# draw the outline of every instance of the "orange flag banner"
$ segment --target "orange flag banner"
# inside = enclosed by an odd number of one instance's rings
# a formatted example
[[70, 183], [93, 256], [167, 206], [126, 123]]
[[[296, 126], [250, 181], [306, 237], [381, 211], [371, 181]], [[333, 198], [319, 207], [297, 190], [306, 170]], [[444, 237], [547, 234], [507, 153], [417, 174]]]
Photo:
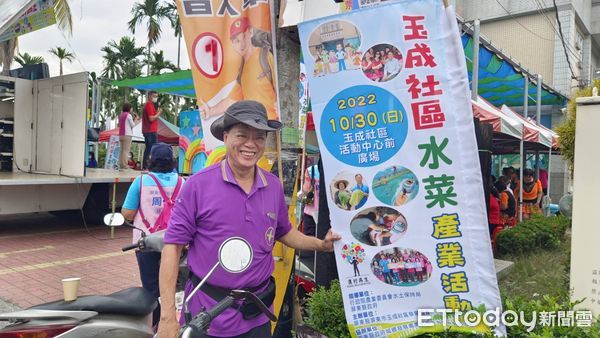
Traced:
[[274, 48], [270, 0], [178, 0], [177, 4], [183, 32], [188, 51], [204, 135], [204, 147], [208, 153], [222, 144], [210, 134], [210, 125], [234, 102], [245, 99], [255, 100], [262, 103], [266, 108], [270, 119], [279, 119]]

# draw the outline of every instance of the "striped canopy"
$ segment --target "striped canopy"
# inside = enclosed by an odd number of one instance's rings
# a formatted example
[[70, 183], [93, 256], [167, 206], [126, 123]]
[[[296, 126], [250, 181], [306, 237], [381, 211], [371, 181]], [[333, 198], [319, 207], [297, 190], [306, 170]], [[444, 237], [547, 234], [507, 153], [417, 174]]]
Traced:
[[[157, 131], [158, 141], [170, 144], [175, 144], [175, 145], [179, 143], [179, 128], [166, 120], [160, 117], [159, 116]], [[144, 137], [142, 131], [142, 123], [138, 122], [133, 129], [133, 133], [132, 142], [144, 142]], [[101, 142], [109, 142], [111, 135], [119, 135], [119, 129], [118, 127], [111, 130], [101, 131], [98, 141]]]
[[[478, 94], [497, 107], [504, 105], [509, 106], [523, 106], [524, 100], [524, 76], [514, 66], [491, 51], [481, 44], [479, 51], [479, 71]], [[564, 106], [567, 99], [546, 85], [542, 85], [542, 105], [553, 105]], [[473, 37], [466, 33], [462, 35], [462, 43], [467, 63], [469, 81], [472, 80]], [[530, 82], [528, 87], [529, 99], [528, 104], [532, 106], [536, 104], [535, 99], [537, 96], [537, 87], [535, 83]]]
[[151, 90], [162, 93], [187, 97], [194, 98], [196, 97], [196, 93], [194, 87], [191, 70], [183, 70], [175, 72], [145, 77], [140, 77], [133, 79], [129, 79], [117, 81], [114, 81], [110, 84], [120, 87], [128, 87], [146, 91]]

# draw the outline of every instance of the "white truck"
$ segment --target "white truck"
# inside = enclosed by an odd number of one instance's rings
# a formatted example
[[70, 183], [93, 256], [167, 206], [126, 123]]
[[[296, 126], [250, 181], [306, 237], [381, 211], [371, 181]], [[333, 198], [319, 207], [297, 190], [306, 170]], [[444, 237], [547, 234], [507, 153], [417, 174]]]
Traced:
[[79, 73], [57, 77], [34, 80], [0, 76], [0, 215], [39, 212], [59, 212], [67, 210], [82, 210], [88, 222], [99, 222], [102, 215], [108, 211], [112, 204], [113, 188], [119, 202], [131, 181], [137, 174], [131, 171], [121, 172], [103, 169], [86, 168], [85, 164], [88, 155], [87, 136], [88, 104], [88, 73]]

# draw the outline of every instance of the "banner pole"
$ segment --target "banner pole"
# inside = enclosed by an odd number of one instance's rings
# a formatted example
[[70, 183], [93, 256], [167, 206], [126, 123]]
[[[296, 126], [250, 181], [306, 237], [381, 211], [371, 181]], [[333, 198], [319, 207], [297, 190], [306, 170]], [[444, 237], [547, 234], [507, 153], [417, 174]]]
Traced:
[[278, 130], [276, 133], [276, 140], [277, 154], [278, 174], [281, 185], [283, 186], [283, 177], [282, 158], [281, 154], [282, 148], [281, 143], [281, 131]]
[[480, 29], [480, 23], [479, 19], [475, 19], [473, 26], [473, 46], [472, 69], [471, 96], [471, 100], [478, 101], [478, 87], [479, 65], [479, 51]]

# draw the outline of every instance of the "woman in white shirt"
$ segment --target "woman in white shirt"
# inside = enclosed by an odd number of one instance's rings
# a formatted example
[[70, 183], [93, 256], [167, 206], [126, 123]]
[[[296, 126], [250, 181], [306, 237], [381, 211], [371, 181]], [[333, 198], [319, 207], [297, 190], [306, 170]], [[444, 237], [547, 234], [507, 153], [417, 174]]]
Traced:
[[[133, 128], [135, 125], [134, 119], [131, 110], [132, 106], [128, 103], [124, 103], [121, 115], [119, 117], [119, 136], [120, 144], [119, 165], [122, 170], [128, 169], [128, 155], [130, 151], [133, 133]], [[137, 120], [137, 116], [135, 116], [135, 120]]]

